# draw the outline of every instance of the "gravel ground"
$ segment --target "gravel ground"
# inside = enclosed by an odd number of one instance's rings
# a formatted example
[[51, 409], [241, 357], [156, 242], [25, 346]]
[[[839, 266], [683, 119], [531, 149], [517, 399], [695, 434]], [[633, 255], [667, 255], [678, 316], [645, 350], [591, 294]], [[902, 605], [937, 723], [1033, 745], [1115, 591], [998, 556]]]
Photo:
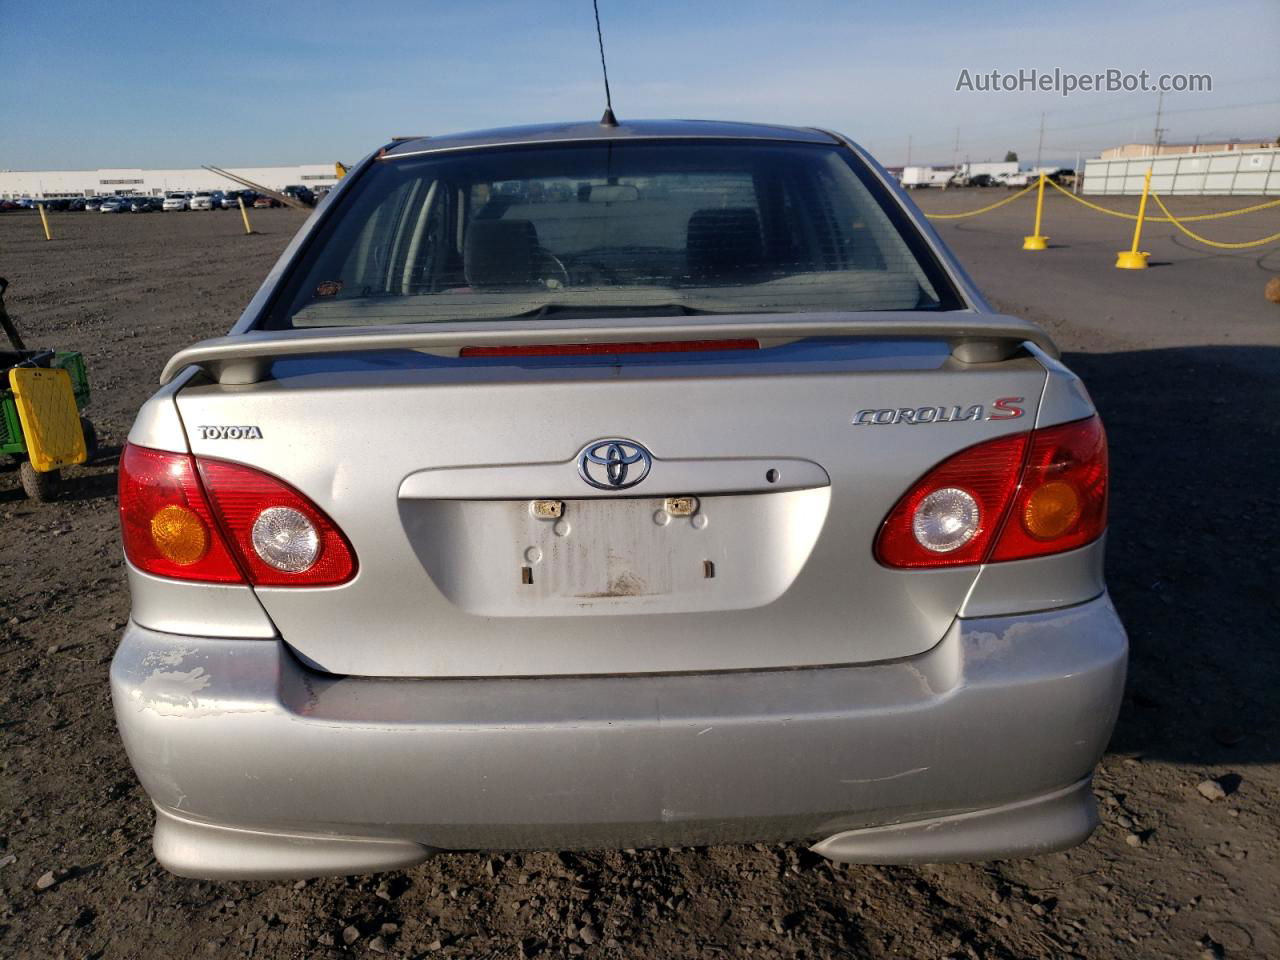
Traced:
[[[1045, 216], [1055, 248], [1038, 254], [1018, 250], [1033, 211], [1025, 199], [979, 219], [946, 222], [939, 228], [998, 306], [1045, 322], [1091, 387], [1111, 434], [1114, 480], [1108, 580], [1133, 642], [1131, 682], [1114, 743], [1096, 778], [1104, 824], [1083, 847], [1041, 859], [912, 869], [834, 866], [791, 844], [579, 854], [445, 855], [410, 871], [364, 878], [285, 883], [201, 883], [169, 876], [150, 857], [151, 813], [115, 734], [105, 674], [128, 608], [114, 514], [114, 458], [138, 404], [152, 391], [163, 360], [182, 344], [225, 331], [302, 218], [291, 210], [253, 212], [258, 235], [245, 237], [234, 214], [51, 215], [55, 242], [45, 243], [33, 214], [0, 214], [0, 272], [12, 281], [9, 306], [32, 344], [79, 348], [87, 358], [95, 393], [90, 412], [105, 442], [99, 461], [71, 472], [63, 499], [40, 507], [21, 499], [15, 470], [0, 469], [0, 952], [8, 957], [620, 957], [1251, 957], [1279, 955], [1280, 760], [1276, 577], [1280, 308], [1262, 300], [1264, 282], [1280, 270], [1280, 253], [1206, 251], [1175, 236], [1169, 226], [1149, 227], [1143, 246], [1161, 266], [1136, 274], [1112, 269], [1114, 252], [1127, 246], [1128, 225], [1052, 197]], [[1199, 226], [1210, 237], [1241, 240], [1276, 230], [1275, 211]], [[966, 210], [1001, 196], [994, 191], [933, 191], [916, 197], [931, 210]], [[1229, 209], [1246, 201], [1184, 201], [1175, 210]]]

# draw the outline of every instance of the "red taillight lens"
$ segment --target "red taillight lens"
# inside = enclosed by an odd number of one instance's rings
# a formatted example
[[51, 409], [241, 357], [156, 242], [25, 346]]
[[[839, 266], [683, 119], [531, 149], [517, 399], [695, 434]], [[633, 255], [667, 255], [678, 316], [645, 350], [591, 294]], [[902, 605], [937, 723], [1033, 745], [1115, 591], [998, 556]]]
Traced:
[[[876, 556], [884, 565], [910, 568], [964, 565], [982, 562], [1016, 489], [1028, 442], [1028, 434], [1023, 433], [998, 438], [964, 449], [936, 466], [903, 496], [884, 522], [876, 542]], [[944, 552], [927, 548], [917, 533], [919, 513], [928, 508], [926, 501], [932, 494], [953, 491], [971, 498], [976, 507], [972, 531], [960, 546]]]
[[148, 573], [181, 580], [275, 586], [332, 586], [349, 580], [356, 571], [355, 553], [337, 526], [303, 495], [275, 477], [242, 465], [149, 449], [128, 444], [122, 455], [119, 473], [119, 503], [125, 552], [131, 564]]
[[1105, 531], [1108, 467], [1105, 434], [1098, 416], [1077, 422], [999, 438], [963, 450], [934, 467], [899, 500], [882, 525], [874, 547], [877, 559], [887, 566], [905, 568], [943, 567], [1023, 559], [1071, 550], [1097, 539]]
[[993, 562], [1021, 559], [1070, 550], [1093, 541], [1105, 532], [1108, 489], [1108, 456], [1105, 432], [1099, 417], [1035, 431], [1018, 492], [989, 560]]
[[[200, 473], [213, 506], [253, 584], [264, 586], [331, 586], [347, 581], [354, 575], [356, 567], [354, 552], [336, 524], [305, 497], [278, 478], [242, 465], [219, 460], [197, 458]], [[308, 529], [309, 549], [301, 553], [305, 566], [287, 563], [288, 552], [271, 552], [271, 531], [263, 528], [275, 516], [282, 516], [286, 522], [273, 524], [278, 536], [287, 537]], [[286, 521], [291, 515], [296, 522], [291, 526]]]
[[244, 583], [244, 576], [226, 546], [200, 484], [192, 456], [158, 451], [127, 444], [122, 454], [118, 474], [119, 508], [125, 554], [131, 563], [144, 572], [177, 579], [223, 583]]

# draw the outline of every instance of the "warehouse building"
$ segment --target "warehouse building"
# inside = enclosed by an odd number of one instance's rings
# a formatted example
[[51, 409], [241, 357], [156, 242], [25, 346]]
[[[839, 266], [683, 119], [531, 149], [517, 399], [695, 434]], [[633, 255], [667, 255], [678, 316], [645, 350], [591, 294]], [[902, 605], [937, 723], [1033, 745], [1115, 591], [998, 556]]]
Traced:
[[1256, 140], [1234, 140], [1222, 142], [1202, 142], [1198, 140], [1193, 143], [1130, 143], [1106, 149], [1101, 152], [1100, 159], [1109, 160], [1206, 153], [1222, 153], [1246, 150], [1254, 150], [1280, 147], [1280, 141]]
[[1085, 163], [1083, 193], [1099, 195], [1137, 195], [1142, 194], [1146, 172], [1151, 171], [1150, 190], [1161, 195], [1280, 196], [1280, 148], [1168, 154], [1153, 156], [1090, 159]]
[[[243, 186], [213, 171], [200, 168], [154, 169], [120, 168], [114, 169], [48, 171], [18, 171], [0, 170], [0, 198], [14, 199], [25, 197], [37, 198], [86, 197], [120, 195], [148, 195], [157, 196], [176, 191], [204, 191], [238, 189]], [[227, 167], [228, 172], [274, 190], [290, 185], [303, 185], [312, 189], [335, 184], [337, 180], [335, 164], [329, 163], [279, 166]]]

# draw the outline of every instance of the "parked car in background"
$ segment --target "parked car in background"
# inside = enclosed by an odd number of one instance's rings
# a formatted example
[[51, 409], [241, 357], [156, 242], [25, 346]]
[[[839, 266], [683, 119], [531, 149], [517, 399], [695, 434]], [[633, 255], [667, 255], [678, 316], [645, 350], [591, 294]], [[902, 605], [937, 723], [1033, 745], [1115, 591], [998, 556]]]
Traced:
[[162, 204], [162, 210], [166, 212], [181, 211], [189, 209], [190, 195], [182, 192], [172, 192], [167, 194]]
[[125, 213], [130, 212], [131, 206], [131, 200], [127, 198], [119, 196], [115, 196], [107, 198], [103, 201], [99, 209], [100, 213]]
[[211, 210], [215, 209], [215, 203], [212, 193], [207, 191], [201, 191], [196, 193], [190, 198], [189, 205], [189, 209], [194, 210]]
[[95, 212], [99, 211], [104, 198], [100, 197], [91, 197], [86, 199], [85, 204], [85, 211]]
[[0, 211], [6, 211], [23, 209], [21, 205], [17, 200], [5, 198], [6, 199], [0, 199]]
[[[248, 191], [240, 190], [230, 190], [223, 192], [220, 200], [220, 204], [223, 209], [236, 209], [238, 206], [238, 198]], [[246, 201], [246, 205], [249, 205], [249, 201]]]
[[255, 208], [272, 208], [282, 206], [279, 200], [267, 195], [256, 195], [252, 205]]
[[86, 208], [86, 200], [82, 197], [76, 197], [74, 198], [69, 198], [68, 200], [66, 209], [69, 211], [84, 211]]
[[1036, 179], [1030, 172], [1024, 171], [1020, 171], [1015, 173], [995, 176], [995, 185], [1002, 185], [1009, 189], [1019, 189], [1024, 188], [1032, 183]]
[[156, 198], [148, 196], [136, 196], [131, 198], [130, 209], [133, 213], [154, 212], [157, 208]]
[[315, 194], [307, 187], [300, 185], [290, 185], [283, 188], [282, 193], [295, 199], [309, 206], [313, 206], [316, 201]]
[[[109, 672], [119, 732], [156, 813], [155, 859], [181, 875], [219, 879], [299, 877], [399, 869], [441, 850], [660, 847], [801, 839], [839, 863], [929, 863], [1038, 856], [1083, 842], [1098, 822], [1091, 780], [1123, 701], [1128, 641], [1103, 581], [1108, 475], [1106, 434], [1087, 392], [1040, 325], [995, 312], [927, 222], [862, 148], [823, 130], [696, 121], [545, 125], [391, 144], [343, 181], [338, 198], [310, 218], [229, 336], [187, 347], [168, 361], [120, 456], [118, 499], [133, 607]], [[574, 186], [579, 203], [545, 202], [551, 181]]]

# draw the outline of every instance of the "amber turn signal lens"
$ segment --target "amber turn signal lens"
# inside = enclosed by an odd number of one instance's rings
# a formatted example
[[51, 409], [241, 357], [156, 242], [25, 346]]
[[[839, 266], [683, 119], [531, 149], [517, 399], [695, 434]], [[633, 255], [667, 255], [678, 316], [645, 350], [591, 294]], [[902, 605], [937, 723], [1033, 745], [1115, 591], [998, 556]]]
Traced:
[[162, 508], [152, 517], [150, 525], [151, 538], [157, 550], [166, 558], [176, 564], [184, 566], [198, 562], [205, 554], [209, 545], [208, 533], [203, 522], [194, 512], [182, 506], [172, 504]]
[[1023, 514], [1023, 525], [1027, 532], [1037, 539], [1046, 540], [1054, 539], [1068, 532], [1080, 518], [1082, 510], [1079, 495], [1071, 484], [1060, 481], [1052, 481], [1038, 488], [1026, 499]]

